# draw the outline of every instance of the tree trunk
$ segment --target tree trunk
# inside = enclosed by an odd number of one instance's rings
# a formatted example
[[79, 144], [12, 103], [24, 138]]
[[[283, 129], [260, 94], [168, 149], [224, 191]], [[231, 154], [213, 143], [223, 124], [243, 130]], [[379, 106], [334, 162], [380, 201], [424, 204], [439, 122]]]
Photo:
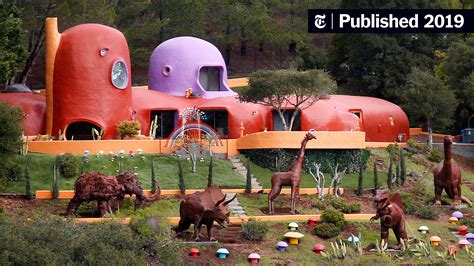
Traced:
[[289, 128], [288, 127], [282, 111], [279, 109], [277, 109], [277, 111], [284, 127], [284, 131], [289, 131]]
[[240, 51], [240, 55], [242, 56], [246, 56], [246, 50], [247, 46], [246, 45], [247, 43], [245, 31], [245, 28], [241, 27], [241, 36]]
[[294, 110], [290, 120], [289, 130], [287, 131], [291, 131], [293, 127], [294, 122], [297, 116], [300, 111], [298, 108]]

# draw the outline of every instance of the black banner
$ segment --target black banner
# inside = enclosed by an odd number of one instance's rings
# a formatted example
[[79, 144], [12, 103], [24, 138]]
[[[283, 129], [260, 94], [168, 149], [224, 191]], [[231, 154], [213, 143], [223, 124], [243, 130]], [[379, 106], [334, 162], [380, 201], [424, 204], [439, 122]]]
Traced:
[[311, 33], [467, 33], [474, 32], [474, 10], [448, 9], [345, 9], [308, 9], [308, 31]]

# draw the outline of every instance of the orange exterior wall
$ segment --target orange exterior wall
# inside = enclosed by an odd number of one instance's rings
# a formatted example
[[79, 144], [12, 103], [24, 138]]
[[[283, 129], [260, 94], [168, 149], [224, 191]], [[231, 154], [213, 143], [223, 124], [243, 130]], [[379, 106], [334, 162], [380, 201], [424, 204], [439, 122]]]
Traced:
[[[52, 191], [46, 190], [38, 190], [35, 194], [35, 199], [52, 199]], [[72, 199], [74, 196], [74, 190], [60, 190], [58, 195], [58, 199]], [[312, 194], [317, 194], [317, 188], [301, 188], [299, 193], [303, 195]], [[160, 195], [181, 195], [180, 190], [162, 190]], [[245, 189], [222, 189], [222, 193], [237, 193], [241, 194], [245, 193]], [[189, 195], [199, 191], [203, 191], [203, 189], [187, 189], [184, 195]], [[269, 193], [272, 189], [262, 189], [264, 190], [253, 189], [251, 193], [257, 193], [261, 192], [265, 193]], [[284, 188], [281, 190], [281, 194], [291, 194], [291, 188]], [[152, 195], [151, 190], [144, 190], [144, 194], [148, 196]], [[324, 194], [327, 195], [329, 190], [326, 187], [324, 190]], [[340, 194], [344, 193], [344, 189], [340, 187]]]
[[[71, 28], [62, 33], [54, 65], [54, 104], [53, 135], [57, 135], [60, 129], [64, 132], [70, 123], [83, 121], [104, 128], [104, 138], [119, 138], [115, 125], [122, 120], [130, 120], [132, 116], [131, 66], [127, 41], [121, 32], [113, 28], [97, 24], [82, 24]], [[119, 60], [126, 62], [128, 73], [128, 83], [126, 89], [119, 89], [113, 86], [111, 79], [111, 72], [113, 64]], [[108, 53], [105, 57], [100, 55], [100, 49], [108, 48]]]
[[[301, 141], [306, 133], [307, 132], [295, 132], [273, 131], [268, 132], [261, 132], [245, 136], [237, 140], [237, 149], [257, 149], [280, 148], [299, 149], [301, 145]], [[363, 149], [366, 147], [365, 142], [365, 132], [336, 132], [318, 131], [314, 133], [317, 137], [317, 139], [308, 142], [306, 148], [309, 149]]]
[[[83, 154], [86, 149], [93, 154], [97, 154], [100, 150], [107, 154], [110, 150], [117, 154], [120, 150], [124, 150], [127, 152], [131, 150], [136, 151], [140, 148], [143, 150], [143, 153], [171, 154], [173, 150], [168, 147], [168, 140], [111, 140], [91, 141], [82, 141], [30, 141], [28, 150], [31, 152], [51, 154], [61, 154], [66, 153], [79, 154]], [[221, 140], [222, 146], [215, 146], [211, 148], [214, 153], [219, 153], [228, 154], [228, 156], [238, 155], [238, 151], [236, 145], [236, 140], [228, 139], [230, 140]]]

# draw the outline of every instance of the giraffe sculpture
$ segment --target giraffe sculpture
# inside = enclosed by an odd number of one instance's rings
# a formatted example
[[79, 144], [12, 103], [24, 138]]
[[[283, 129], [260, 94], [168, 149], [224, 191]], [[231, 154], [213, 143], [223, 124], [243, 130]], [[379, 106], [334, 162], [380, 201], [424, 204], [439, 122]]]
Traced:
[[301, 180], [301, 174], [305, 151], [306, 145], [309, 140], [316, 139], [316, 136], [311, 133], [307, 133], [302, 141], [297, 157], [293, 161], [290, 166], [288, 172], [277, 172], [273, 174], [271, 180], [272, 188], [270, 193], [268, 197], [268, 210], [270, 215], [274, 213], [274, 200], [280, 193], [283, 186], [291, 186], [291, 209], [290, 213], [295, 215], [296, 211], [296, 199], [299, 193], [299, 188]]
[[440, 163], [437, 166], [434, 170], [435, 200], [435, 205], [441, 205], [441, 195], [443, 190], [445, 190], [449, 198], [453, 199], [452, 205], [460, 205], [462, 200], [472, 206], [472, 204], [470, 200], [461, 194], [461, 171], [455, 160], [452, 157], [451, 151], [452, 141], [451, 137], [447, 136], [444, 139], [444, 160]]

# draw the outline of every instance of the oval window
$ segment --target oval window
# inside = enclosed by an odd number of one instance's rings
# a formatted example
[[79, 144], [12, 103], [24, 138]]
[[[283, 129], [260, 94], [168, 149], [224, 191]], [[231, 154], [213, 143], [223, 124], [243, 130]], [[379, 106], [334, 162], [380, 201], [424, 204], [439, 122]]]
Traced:
[[128, 83], [128, 71], [126, 65], [123, 61], [116, 61], [113, 66], [112, 69], [111, 77], [113, 85], [119, 89], [123, 89], [127, 87]]

